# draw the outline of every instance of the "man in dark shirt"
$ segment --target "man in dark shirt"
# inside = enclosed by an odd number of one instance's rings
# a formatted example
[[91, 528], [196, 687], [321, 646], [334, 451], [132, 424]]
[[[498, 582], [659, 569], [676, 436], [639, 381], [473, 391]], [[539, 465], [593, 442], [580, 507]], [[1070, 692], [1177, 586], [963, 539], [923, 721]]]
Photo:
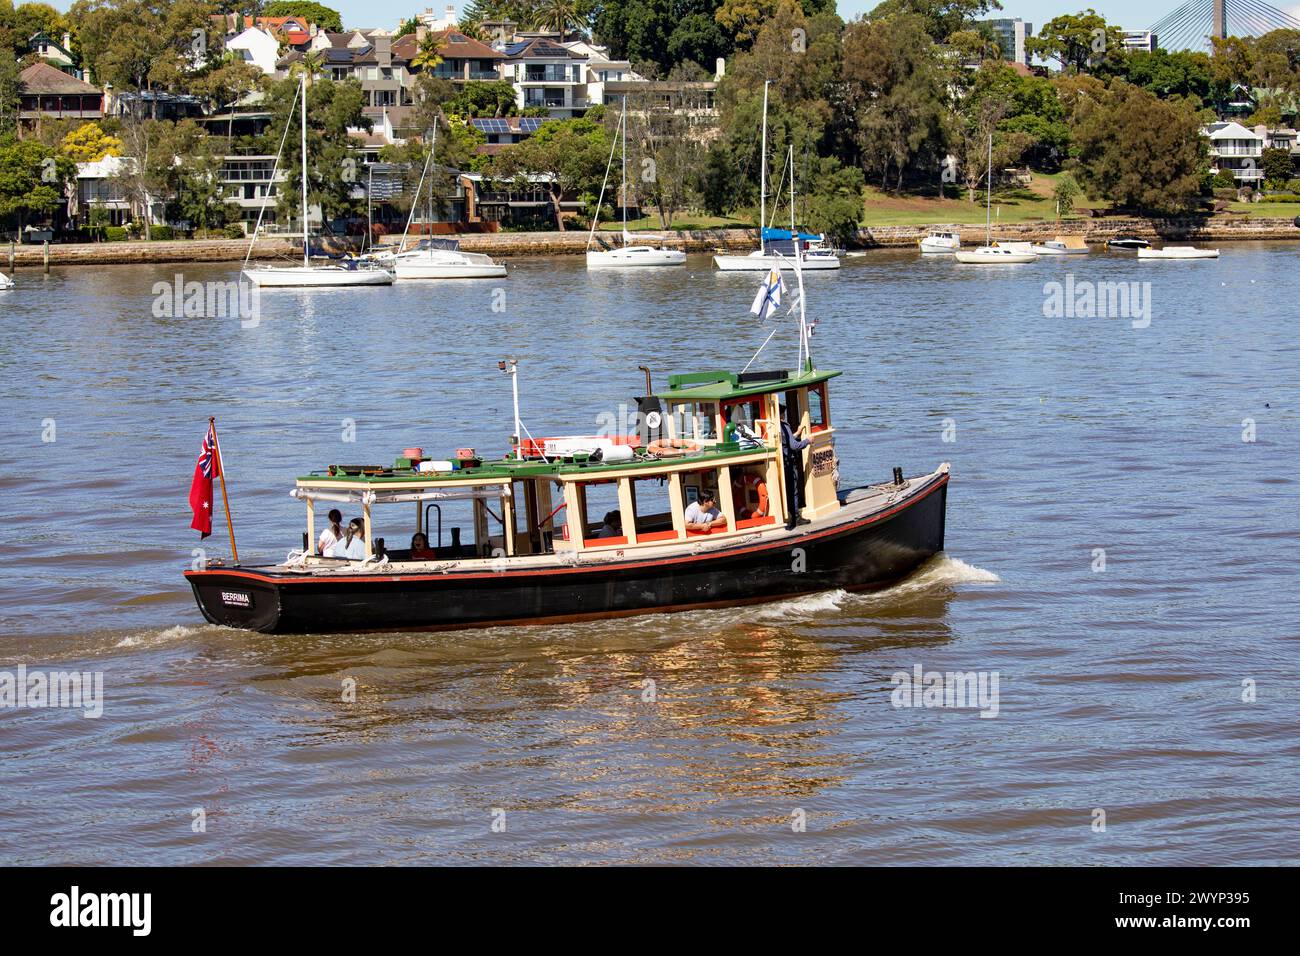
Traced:
[[[787, 516], [786, 530], [792, 529], [798, 524], [807, 524], [807, 519], [800, 518], [800, 509], [802, 505], [802, 490], [804, 475], [802, 450], [810, 444], [809, 440], [801, 437], [793, 431], [784, 415], [781, 420], [781, 440], [785, 473]], [[801, 425], [800, 432], [804, 430]]]

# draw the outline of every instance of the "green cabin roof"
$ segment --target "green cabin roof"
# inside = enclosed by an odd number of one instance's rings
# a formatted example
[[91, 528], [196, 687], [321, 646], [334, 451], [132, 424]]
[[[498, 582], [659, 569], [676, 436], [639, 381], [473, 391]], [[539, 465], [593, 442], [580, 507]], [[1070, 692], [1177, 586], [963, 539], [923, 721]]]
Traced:
[[656, 397], [671, 401], [721, 401], [729, 399], [784, 391], [817, 384], [838, 376], [842, 372], [810, 370], [799, 373], [782, 372], [735, 373], [724, 370], [715, 370], [705, 372], [669, 375], [669, 391], [656, 393]]

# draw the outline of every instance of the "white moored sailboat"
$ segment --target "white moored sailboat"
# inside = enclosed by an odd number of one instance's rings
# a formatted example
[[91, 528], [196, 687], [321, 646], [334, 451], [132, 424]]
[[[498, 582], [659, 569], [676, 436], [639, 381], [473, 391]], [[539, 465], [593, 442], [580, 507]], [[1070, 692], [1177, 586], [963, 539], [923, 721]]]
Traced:
[[[301, 117], [301, 210], [303, 229], [303, 260], [301, 265], [268, 265], [249, 268], [247, 264], [257, 237], [269, 192], [264, 200], [249, 248], [242, 274], [249, 282], [260, 287], [328, 287], [392, 285], [393, 274], [371, 264], [349, 259], [342, 263], [319, 264], [313, 265], [310, 258], [310, 234], [308, 226], [308, 200], [306, 114], [306, 72], [301, 75], [299, 89], [294, 105], [300, 105]], [[291, 121], [293, 108], [292, 104], [289, 115]], [[275, 164], [278, 171], [279, 153]], [[282, 137], [281, 154], [285, 142]], [[289, 132], [286, 124], [285, 137]], [[273, 170], [272, 182], [276, 178]]]
[[954, 257], [957, 262], [965, 264], [1013, 264], [1034, 262], [1037, 258], [1029, 242], [1009, 243], [993, 242], [991, 238], [991, 191], [992, 169], [992, 134], [989, 135], [988, 157], [989, 155], [986, 191], [986, 244], [969, 251], [958, 250], [954, 252]]
[[760, 169], [760, 247], [751, 253], [738, 255], [719, 253], [713, 257], [714, 264], [720, 271], [767, 271], [773, 268], [791, 270], [795, 268], [794, 255], [801, 252], [801, 270], [839, 270], [841, 263], [837, 251], [826, 243], [825, 237], [796, 231], [793, 224], [794, 166], [790, 164], [792, 225], [790, 230], [771, 229], [766, 226], [766, 182], [767, 160], [766, 146], [768, 87], [771, 81], [765, 81]]
[[394, 271], [399, 280], [506, 277], [506, 264], [497, 262], [486, 254], [464, 252], [459, 249], [459, 240], [451, 237], [428, 238], [420, 240], [414, 248], [407, 250], [405, 245], [422, 192], [424, 180], [431, 170], [436, 150], [436, 125], [433, 131], [430, 153], [426, 159], [399, 247], [402, 251], [395, 253], [385, 251], [371, 255], [373, 260]]
[[[593, 219], [586, 252], [586, 265], [590, 269], [648, 267], [685, 265], [686, 255], [682, 250], [670, 249], [662, 245], [663, 237], [649, 235], [636, 238], [662, 243], [658, 246], [632, 244], [632, 237], [627, 229], [626, 130], [626, 97], [623, 97], [619, 127], [611, 152], [597, 205], [597, 214]], [[591, 246], [598, 223], [599, 213], [613, 158], [613, 149], [621, 142], [622, 148], [622, 165], [620, 199], [623, 223], [622, 234], [623, 247], [604, 250], [593, 250]]]

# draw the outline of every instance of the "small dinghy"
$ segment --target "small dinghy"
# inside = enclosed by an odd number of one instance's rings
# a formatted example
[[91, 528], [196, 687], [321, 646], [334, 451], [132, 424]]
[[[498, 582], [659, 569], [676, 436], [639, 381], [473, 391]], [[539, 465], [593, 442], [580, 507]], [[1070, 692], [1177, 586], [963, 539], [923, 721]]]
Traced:
[[1146, 240], [1136, 236], [1128, 235], [1121, 235], [1113, 238], [1107, 241], [1107, 248], [1126, 250], [1135, 250], [1146, 249], [1150, 247], [1150, 243]]
[[1138, 249], [1137, 255], [1140, 260], [1173, 259], [1185, 260], [1190, 259], [1217, 259], [1219, 255], [1219, 249], [1202, 249], [1190, 246], [1169, 246], [1159, 249]]

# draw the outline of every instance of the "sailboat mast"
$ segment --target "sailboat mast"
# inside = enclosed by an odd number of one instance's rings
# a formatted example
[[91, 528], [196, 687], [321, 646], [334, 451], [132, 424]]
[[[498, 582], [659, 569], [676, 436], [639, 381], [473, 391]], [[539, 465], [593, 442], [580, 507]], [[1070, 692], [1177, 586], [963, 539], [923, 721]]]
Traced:
[[988, 140], [988, 156], [987, 171], [986, 194], [986, 245], [991, 245], [991, 187], [992, 165], [992, 133], [990, 133]]
[[760, 225], [760, 253], [764, 252], [764, 242], [763, 235], [765, 227], [766, 183], [766, 167], [767, 121], [768, 99], [768, 88], [771, 82], [765, 80], [763, 94], [763, 113], [760, 168], [761, 180]]
[[309, 266], [308, 194], [307, 161], [307, 123], [306, 118], [307, 96], [307, 75], [305, 67], [300, 77], [302, 98], [301, 109], [301, 185], [302, 193], [301, 202], [303, 233], [303, 267]]
[[619, 128], [623, 137], [623, 183], [619, 190], [620, 203], [623, 208], [623, 247], [627, 249], [628, 241], [628, 98], [624, 95], [623, 102], [623, 115], [619, 119]]

